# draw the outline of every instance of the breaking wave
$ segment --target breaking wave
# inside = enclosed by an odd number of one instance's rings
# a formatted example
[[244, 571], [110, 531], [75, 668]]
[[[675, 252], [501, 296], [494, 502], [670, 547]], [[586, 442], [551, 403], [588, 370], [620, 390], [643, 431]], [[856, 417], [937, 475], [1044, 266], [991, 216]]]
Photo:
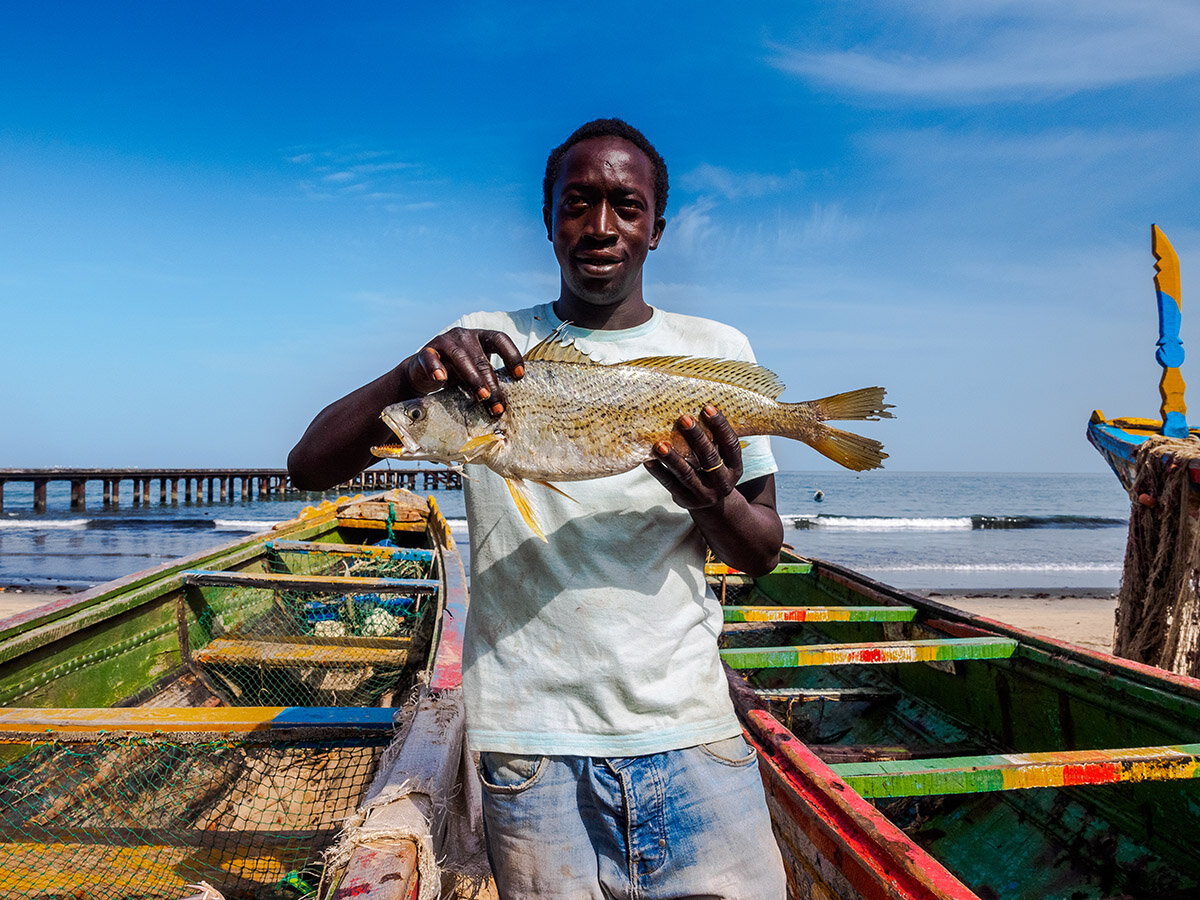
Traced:
[[1019, 515], [979, 515], [956, 517], [864, 517], [825, 515], [793, 515], [784, 515], [796, 529], [815, 529], [869, 531], [945, 531], [1023, 529], [1093, 529], [1127, 527], [1127, 519], [1070, 515], [1037, 516]]

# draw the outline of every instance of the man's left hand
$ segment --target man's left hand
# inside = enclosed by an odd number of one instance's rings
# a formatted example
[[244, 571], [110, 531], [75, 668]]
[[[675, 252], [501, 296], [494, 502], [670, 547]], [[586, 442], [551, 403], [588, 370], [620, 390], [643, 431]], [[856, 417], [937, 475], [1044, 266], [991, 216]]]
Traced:
[[688, 414], [677, 420], [677, 429], [688, 445], [690, 452], [686, 457], [676, 452], [668, 441], [660, 441], [653, 449], [656, 459], [645, 462], [646, 469], [670, 492], [675, 503], [684, 509], [699, 510], [715, 506], [735, 490], [743, 469], [740, 441], [723, 414], [710, 404], [705, 406], [701, 413], [702, 424]]

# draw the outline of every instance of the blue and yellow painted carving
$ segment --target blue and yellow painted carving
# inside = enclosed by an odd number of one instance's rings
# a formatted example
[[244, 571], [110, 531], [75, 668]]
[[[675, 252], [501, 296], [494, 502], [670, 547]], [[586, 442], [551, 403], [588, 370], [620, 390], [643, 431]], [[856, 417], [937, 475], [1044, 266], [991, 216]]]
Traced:
[[1160, 383], [1162, 430], [1163, 435], [1174, 438], [1185, 438], [1189, 436], [1184, 397], [1185, 383], [1179, 370], [1185, 355], [1180, 335], [1181, 317], [1181, 287], [1179, 261], [1175, 250], [1157, 225], [1152, 225], [1152, 248], [1156, 261], [1155, 285], [1157, 294], [1159, 318], [1159, 336], [1156, 358], [1164, 370]]

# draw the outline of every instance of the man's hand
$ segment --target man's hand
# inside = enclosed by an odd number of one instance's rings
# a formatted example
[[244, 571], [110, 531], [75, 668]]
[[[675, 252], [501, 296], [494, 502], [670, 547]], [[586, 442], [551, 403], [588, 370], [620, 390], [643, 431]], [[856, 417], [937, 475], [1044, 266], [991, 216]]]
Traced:
[[742, 454], [739, 439], [723, 415], [710, 404], [701, 413], [702, 425], [690, 416], [681, 416], [676, 425], [690, 449], [686, 457], [676, 452], [668, 441], [659, 442], [652, 450], [657, 458], [645, 463], [647, 470], [669, 491], [674, 502], [688, 511], [713, 553], [725, 563], [749, 574], [760, 575], [770, 571], [778, 563], [784, 530], [775, 507], [774, 477], [769, 474], [738, 485], [743, 472]]
[[646, 462], [646, 468], [669, 491], [675, 503], [685, 509], [698, 510], [713, 507], [735, 490], [743, 469], [740, 442], [724, 416], [711, 404], [705, 406], [701, 414], [706, 429], [690, 415], [682, 416], [677, 423], [677, 428], [687, 443], [690, 451], [688, 457], [680, 456], [667, 441], [660, 441], [652, 450], [659, 459]]
[[500, 356], [512, 377], [519, 378], [524, 375], [523, 358], [509, 336], [499, 331], [455, 328], [433, 338], [418, 352], [404, 361], [400, 367], [414, 394], [424, 395], [454, 384], [461, 385], [478, 398], [493, 416], [503, 414], [506, 399], [490, 361], [492, 353]]
[[523, 358], [509, 337], [498, 331], [455, 328], [430, 340], [423, 348], [378, 378], [326, 407], [318, 414], [289, 455], [288, 466], [293, 484], [300, 489], [322, 490], [349, 480], [375, 461], [370, 447], [392, 440], [392, 434], [380, 418], [380, 411], [391, 404], [416, 398], [450, 385], [459, 385], [472, 393], [496, 417], [505, 411], [505, 398], [489, 358], [494, 353], [500, 356], [514, 379], [524, 375]]

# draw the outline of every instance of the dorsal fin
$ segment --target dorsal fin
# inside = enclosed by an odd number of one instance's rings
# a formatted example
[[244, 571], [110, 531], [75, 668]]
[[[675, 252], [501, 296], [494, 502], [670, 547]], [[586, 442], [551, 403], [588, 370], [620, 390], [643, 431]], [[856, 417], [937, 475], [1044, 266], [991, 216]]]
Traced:
[[572, 341], [562, 342], [561, 327], [523, 354], [525, 361], [541, 361], [596, 365], [627, 366], [655, 369], [665, 373], [723, 383], [743, 388], [776, 400], [786, 388], [776, 374], [768, 369], [751, 362], [724, 359], [672, 356], [655, 356], [614, 363], [600, 363], [578, 349]]
[[652, 368], [666, 373], [724, 383], [743, 388], [776, 400], [783, 392], [785, 387], [776, 374], [769, 370], [752, 362], [721, 359], [670, 356], [658, 356], [628, 360], [617, 365]]
[[581, 351], [574, 345], [573, 341], [563, 342], [560, 334], [561, 327], [522, 355], [525, 361], [543, 361], [588, 364], [599, 364]]

